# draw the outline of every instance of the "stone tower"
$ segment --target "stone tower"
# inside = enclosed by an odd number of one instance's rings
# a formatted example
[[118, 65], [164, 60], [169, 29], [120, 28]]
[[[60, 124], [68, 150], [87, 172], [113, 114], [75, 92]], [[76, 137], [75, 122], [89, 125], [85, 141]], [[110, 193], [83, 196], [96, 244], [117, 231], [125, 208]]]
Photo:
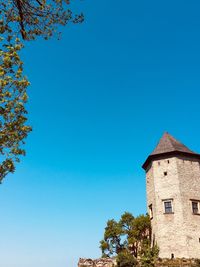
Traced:
[[159, 253], [159, 257], [164, 258], [200, 258], [200, 155], [192, 151], [171, 136], [167, 133], [165, 133], [152, 153], [146, 160], [143, 166], [146, 172], [147, 204], [152, 226], [152, 243], [158, 245], [160, 251]]

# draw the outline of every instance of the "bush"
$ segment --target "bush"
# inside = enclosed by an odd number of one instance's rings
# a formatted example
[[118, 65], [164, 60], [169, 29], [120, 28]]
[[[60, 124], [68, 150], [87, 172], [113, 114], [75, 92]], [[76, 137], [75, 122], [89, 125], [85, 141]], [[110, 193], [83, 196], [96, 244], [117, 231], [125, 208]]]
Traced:
[[159, 250], [157, 246], [152, 247], [148, 246], [143, 250], [142, 256], [141, 254], [140, 262], [142, 267], [153, 267], [155, 266], [155, 262], [158, 258]]
[[120, 252], [117, 257], [117, 267], [132, 267], [137, 265], [138, 264], [136, 259], [131, 253], [127, 251], [122, 251], [124, 252]]
[[193, 267], [200, 267], [200, 259], [195, 259], [195, 264], [194, 262]]

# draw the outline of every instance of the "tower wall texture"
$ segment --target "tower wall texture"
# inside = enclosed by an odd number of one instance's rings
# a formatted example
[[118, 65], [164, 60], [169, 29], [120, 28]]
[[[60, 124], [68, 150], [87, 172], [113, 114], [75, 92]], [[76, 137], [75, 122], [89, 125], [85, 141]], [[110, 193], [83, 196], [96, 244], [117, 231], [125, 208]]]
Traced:
[[[152, 226], [152, 240], [157, 243], [160, 250], [159, 256], [162, 258], [171, 258], [173, 253], [175, 258], [200, 258], [200, 215], [192, 213], [192, 200], [200, 200], [200, 167], [199, 160], [188, 158], [184, 156], [179, 157], [172, 157], [161, 159], [153, 160], [147, 171], [146, 176], [147, 200], [148, 210], [150, 205], [152, 205], [152, 211], [153, 215], [151, 220]], [[172, 213], [168, 214], [165, 213], [164, 204], [166, 200], [172, 200]]]

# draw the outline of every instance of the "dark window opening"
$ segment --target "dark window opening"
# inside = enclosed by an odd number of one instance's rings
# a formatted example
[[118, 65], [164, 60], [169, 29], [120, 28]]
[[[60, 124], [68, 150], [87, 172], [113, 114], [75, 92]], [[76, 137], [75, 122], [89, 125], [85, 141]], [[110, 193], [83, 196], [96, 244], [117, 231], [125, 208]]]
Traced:
[[200, 242], [200, 237], [199, 239], [199, 244]]
[[169, 159], [168, 162], [167, 160], [168, 164], [170, 163]]
[[199, 207], [197, 206], [199, 206], [197, 201], [192, 201], [192, 210], [193, 214], [198, 214], [199, 212]]
[[170, 200], [168, 201], [164, 201], [165, 214], [166, 213], [172, 213], [172, 201]]
[[164, 176], [167, 176], [167, 172], [164, 172]]
[[153, 217], [153, 209], [152, 205], [153, 204], [149, 205], [149, 214], [151, 220]]
[[174, 259], [174, 254], [172, 253], [171, 255], [171, 259]]
[[156, 242], [155, 241], [155, 234], [153, 234], [153, 247], [154, 247]]

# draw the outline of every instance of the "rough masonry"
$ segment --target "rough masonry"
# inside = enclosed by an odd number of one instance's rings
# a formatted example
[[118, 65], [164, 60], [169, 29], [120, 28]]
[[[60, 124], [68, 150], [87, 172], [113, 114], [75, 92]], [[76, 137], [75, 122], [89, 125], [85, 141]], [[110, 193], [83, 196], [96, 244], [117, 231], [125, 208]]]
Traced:
[[200, 155], [192, 151], [178, 141], [167, 133], [165, 133], [155, 149], [142, 166], [146, 172], [147, 205], [151, 219], [152, 229], [152, 243], [157, 244], [160, 250], [159, 255], [160, 258], [200, 258]]
[[116, 266], [116, 260], [112, 258], [102, 258], [94, 260], [90, 259], [86, 259], [80, 258], [79, 260], [78, 267], [112, 267]]

